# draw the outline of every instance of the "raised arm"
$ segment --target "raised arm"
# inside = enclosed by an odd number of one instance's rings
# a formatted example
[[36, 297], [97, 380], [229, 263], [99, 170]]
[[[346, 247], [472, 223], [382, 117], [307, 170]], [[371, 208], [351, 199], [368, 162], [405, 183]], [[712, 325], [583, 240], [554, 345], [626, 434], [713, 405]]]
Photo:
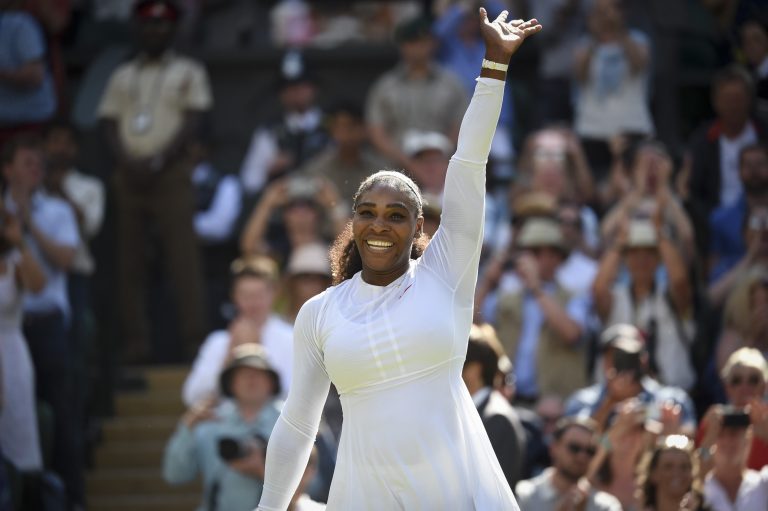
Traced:
[[482, 67], [473, 97], [462, 121], [456, 151], [449, 165], [446, 179], [440, 228], [424, 255], [425, 263], [443, 278], [448, 285], [455, 289], [462, 288], [462, 295], [472, 296], [477, 275], [477, 266], [482, 242], [485, 186], [485, 167], [500, 113], [508, 65], [511, 57], [527, 37], [539, 31], [541, 27], [536, 20], [506, 22], [507, 11], [503, 11], [495, 20], [489, 21], [485, 9], [480, 8], [481, 28], [486, 47], [485, 57], [486, 65]]
[[294, 329], [294, 355], [293, 378], [288, 398], [270, 437], [266, 458], [266, 474], [262, 496], [257, 511], [282, 511], [286, 510], [295, 492], [308, 461], [319, 425], [322, 410], [326, 400], [330, 386], [330, 381], [325, 371], [321, 352], [316, 340], [315, 327], [322, 298], [318, 296], [312, 299], [303, 306], [297, 317]]

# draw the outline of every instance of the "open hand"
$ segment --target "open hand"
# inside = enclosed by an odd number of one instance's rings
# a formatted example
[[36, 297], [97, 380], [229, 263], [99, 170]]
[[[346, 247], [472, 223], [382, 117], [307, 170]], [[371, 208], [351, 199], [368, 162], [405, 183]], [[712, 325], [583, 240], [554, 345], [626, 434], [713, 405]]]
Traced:
[[481, 7], [479, 11], [481, 23], [481, 33], [486, 46], [486, 55], [492, 60], [501, 63], [507, 63], [512, 54], [514, 54], [526, 38], [540, 31], [542, 27], [535, 18], [527, 21], [519, 20], [507, 21], [508, 11], [504, 10], [495, 20], [489, 21], [486, 9]]

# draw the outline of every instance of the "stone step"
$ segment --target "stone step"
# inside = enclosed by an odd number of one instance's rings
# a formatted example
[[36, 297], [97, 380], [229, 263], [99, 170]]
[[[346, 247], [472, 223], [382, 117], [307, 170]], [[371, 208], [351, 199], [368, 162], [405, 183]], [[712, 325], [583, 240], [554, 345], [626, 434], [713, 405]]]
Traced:
[[145, 393], [128, 393], [116, 395], [115, 404], [116, 416], [123, 417], [131, 417], [152, 415], [173, 416], [179, 417], [185, 411], [185, 407], [182, 401], [181, 395], [179, 391], [171, 390], [173, 391], [156, 391]]
[[195, 509], [201, 504], [201, 496], [192, 494], [155, 495], [137, 494], [125, 494], [123, 495], [99, 496], [89, 500], [88, 511], [190, 511]]
[[167, 441], [174, 431], [180, 418], [180, 415], [155, 415], [149, 416], [119, 417], [106, 421], [102, 424], [103, 442], [106, 443], [132, 441]]
[[128, 442], [111, 442], [103, 444], [95, 451], [95, 469], [99, 471], [105, 469], [148, 468], [160, 469], [167, 440], [161, 441], [148, 441], [140, 442], [136, 441]]
[[184, 365], [173, 366], [151, 367], [143, 369], [143, 375], [150, 390], [176, 390], [180, 391], [186, 378], [190, 372], [191, 366]]
[[162, 478], [160, 467], [156, 468], [132, 469], [104, 469], [87, 475], [86, 484], [88, 495], [92, 498], [115, 495], [152, 495], [195, 494], [200, 495], [202, 491], [202, 485], [200, 479], [185, 485], [169, 485]]

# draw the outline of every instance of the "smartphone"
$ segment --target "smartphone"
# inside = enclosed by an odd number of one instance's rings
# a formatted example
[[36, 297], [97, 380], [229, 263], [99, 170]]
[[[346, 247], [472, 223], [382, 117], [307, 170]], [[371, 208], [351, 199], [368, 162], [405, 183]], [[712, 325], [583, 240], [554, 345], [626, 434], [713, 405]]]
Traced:
[[723, 414], [722, 427], [731, 428], [747, 428], [751, 423], [750, 415], [742, 409], [731, 407], [726, 407]]

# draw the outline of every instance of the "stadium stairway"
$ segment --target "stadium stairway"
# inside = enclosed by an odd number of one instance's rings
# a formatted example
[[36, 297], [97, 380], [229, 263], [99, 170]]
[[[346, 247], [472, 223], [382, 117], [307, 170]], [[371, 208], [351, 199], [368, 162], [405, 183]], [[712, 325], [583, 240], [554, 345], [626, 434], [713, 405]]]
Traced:
[[143, 382], [141, 390], [123, 391], [116, 396], [114, 417], [102, 423], [102, 438], [93, 455], [93, 466], [87, 475], [86, 485], [89, 511], [189, 511], [196, 508], [201, 500], [201, 485], [199, 481], [182, 486], [170, 486], [162, 480], [161, 467], [164, 448], [184, 410], [180, 389], [189, 367], [164, 366], [138, 370], [136, 378]]

